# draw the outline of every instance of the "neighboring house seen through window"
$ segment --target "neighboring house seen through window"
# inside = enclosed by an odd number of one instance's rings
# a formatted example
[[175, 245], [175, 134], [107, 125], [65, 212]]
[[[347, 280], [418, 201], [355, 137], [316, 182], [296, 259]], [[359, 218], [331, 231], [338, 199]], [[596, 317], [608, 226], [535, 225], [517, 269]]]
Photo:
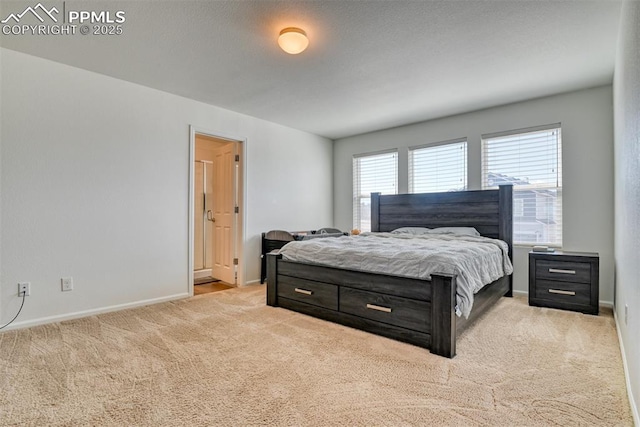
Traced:
[[551, 125], [487, 135], [482, 136], [482, 181], [483, 189], [495, 188], [503, 184], [512, 184], [514, 188], [514, 206], [513, 210], [514, 222], [514, 244], [562, 246], [562, 168], [561, 129], [560, 124]]
[[371, 198], [370, 194], [373, 192], [379, 192], [383, 194], [397, 194], [397, 151], [389, 152], [366, 155], [353, 156], [353, 227], [362, 231], [371, 231]]
[[445, 192], [450, 191], [463, 191], [467, 189], [467, 143], [466, 139], [455, 140], [409, 148], [409, 193]]

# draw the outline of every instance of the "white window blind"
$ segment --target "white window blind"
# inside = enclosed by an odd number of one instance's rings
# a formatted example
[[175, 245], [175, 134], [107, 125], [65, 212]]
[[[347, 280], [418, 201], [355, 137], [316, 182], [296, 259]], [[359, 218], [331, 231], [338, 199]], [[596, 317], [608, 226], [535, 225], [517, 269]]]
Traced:
[[462, 191], [467, 189], [467, 143], [466, 138], [423, 146], [409, 148], [409, 193], [416, 193], [441, 192], [448, 191]]
[[512, 184], [514, 188], [514, 243], [558, 246], [562, 246], [562, 170], [561, 129], [560, 124], [552, 125], [482, 136], [482, 162], [483, 188], [495, 188], [503, 184]]
[[371, 198], [370, 194], [373, 192], [379, 192], [383, 194], [397, 194], [397, 151], [368, 155], [354, 156], [353, 161], [353, 227], [362, 231], [371, 231]]

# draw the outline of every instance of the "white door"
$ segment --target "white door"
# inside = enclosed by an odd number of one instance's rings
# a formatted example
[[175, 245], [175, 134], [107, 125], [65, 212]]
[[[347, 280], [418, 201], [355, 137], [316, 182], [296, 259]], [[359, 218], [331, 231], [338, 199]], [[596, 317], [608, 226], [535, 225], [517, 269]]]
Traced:
[[235, 169], [236, 143], [229, 143], [215, 150], [213, 164], [213, 184], [211, 204], [208, 208], [212, 210], [213, 226], [213, 255], [212, 276], [230, 284], [236, 284], [236, 270], [234, 261], [235, 255], [235, 236], [236, 176]]
[[204, 269], [212, 269], [213, 261], [214, 223], [212, 206], [213, 202], [213, 180], [214, 168], [212, 163], [207, 161], [203, 161], [204, 167], [204, 222], [203, 239], [204, 253], [203, 257], [204, 261]]
[[197, 160], [194, 164], [195, 175], [194, 178], [195, 191], [194, 189], [194, 201], [195, 205], [194, 210], [194, 270], [201, 270], [205, 268], [205, 240], [204, 236], [206, 224], [205, 219], [205, 164]]

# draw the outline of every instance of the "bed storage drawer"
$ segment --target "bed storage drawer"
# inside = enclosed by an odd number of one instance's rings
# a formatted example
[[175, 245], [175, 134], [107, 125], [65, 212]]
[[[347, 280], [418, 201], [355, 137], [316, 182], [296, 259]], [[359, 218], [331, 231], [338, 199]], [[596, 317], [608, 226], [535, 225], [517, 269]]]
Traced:
[[338, 287], [334, 285], [297, 278], [290, 278], [286, 276], [281, 276], [278, 285], [278, 296], [334, 310], [338, 310]]
[[373, 320], [422, 332], [429, 332], [430, 324], [430, 303], [411, 299], [364, 291], [346, 287], [340, 287], [340, 311]]

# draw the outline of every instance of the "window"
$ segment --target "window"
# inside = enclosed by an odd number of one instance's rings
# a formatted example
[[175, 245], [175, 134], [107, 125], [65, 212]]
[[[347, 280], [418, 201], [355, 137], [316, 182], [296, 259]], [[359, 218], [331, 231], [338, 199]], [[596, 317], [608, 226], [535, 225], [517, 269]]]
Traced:
[[519, 198], [515, 198], [514, 201], [513, 213], [513, 217], [523, 217], [524, 215], [524, 203], [523, 199]]
[[511, 183], [514, 187], [514, 243], [562, 246], [562, 174], [561, 129], [560, 124], [552, 125], [482, 136], [482, 162], [483, 188], [495, 188], [499, 185]]
[[466, 138], [445, 142], [410, 148], [409, 153], [409, 193], [418, 193], [454, 191], [462, 191], [467, 189], [467, 143]]
[[397, 150], [392, 152], [387, 152], [370, 155], [354, 156], [353, 161], [353, 227], [363, 231], [371, 231], [371, 198], [370, 194], [373, 192], [379, 192], [383, 194], [397, 194]]

